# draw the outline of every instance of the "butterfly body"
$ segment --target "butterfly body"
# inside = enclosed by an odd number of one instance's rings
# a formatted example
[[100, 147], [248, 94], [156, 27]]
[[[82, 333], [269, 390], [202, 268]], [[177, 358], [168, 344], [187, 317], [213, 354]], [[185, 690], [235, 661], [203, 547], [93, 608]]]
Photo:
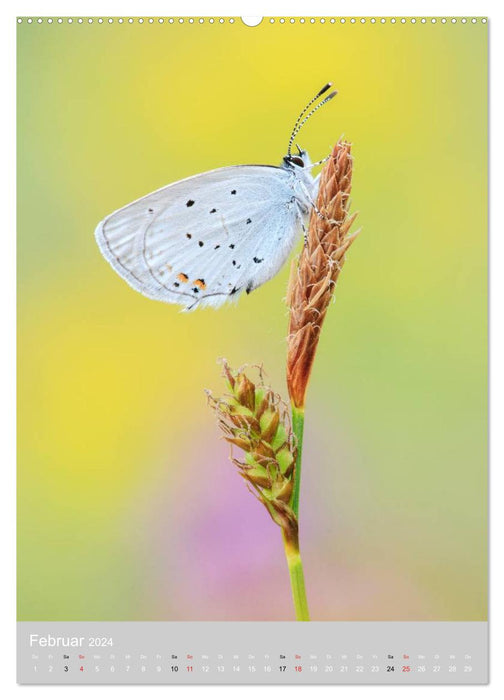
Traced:
[[305, 116], [307, 109], [330, 87], [328, 83], [303, 110], [292, 131], [287, 153], [280, 166], [260, 165], [242, 165], [220, 168], [175, 182], [133, 202], [107, 216], [96, 228], [95, 235], [100, 251], [117, 273], [135, 289], [151, 299], [184, 305], [186, 311], [203, 306], [217, 307], [245, 292], [249, 293], [273, 277], [285, 263], [302, 229], [317, 196], [318, 178], [312, 175], [312, 164], [307, 153], [298, 147], [298, 155], [292, 155], [291, 150], [295, 135], [310, 116], [337, 93], [332, 93]]

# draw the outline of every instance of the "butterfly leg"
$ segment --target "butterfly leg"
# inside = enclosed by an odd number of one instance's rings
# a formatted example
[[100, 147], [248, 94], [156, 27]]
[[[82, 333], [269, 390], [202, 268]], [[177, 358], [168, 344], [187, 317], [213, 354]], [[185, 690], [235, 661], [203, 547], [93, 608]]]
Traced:
[[304, 246], [307, 247], [308, 243], [308, 233], [302, 217], [300, 217], [301, 219], [301, 225], [303, 232], [304, 242]]
[[[327, 156], [314, 163], [311, 164], [310, 168], [313, 168], [326, 163], [330, 158], [332, 154], [328, 154]], [[319, 173], [319, 175], [318, 178], [320, 175]]]
[[296, 210], [297, 218], [303, 231], [304, 245], [306, 247], [308, 243], [308, 233], [307, 229], [305, 225], [305, 217], [308, 213], [305, 208], [303, 208], [296, 200]]
[[300, 182], [300, 185], [302, 190], [310, 204], [310, 206], [314, 209], [320, 219], [326, 219], [326, 217], [321, 213], [317, 207], [315, 202], [312, 198], [312, 197], [310, 193], [304, 184], [304, 183]]

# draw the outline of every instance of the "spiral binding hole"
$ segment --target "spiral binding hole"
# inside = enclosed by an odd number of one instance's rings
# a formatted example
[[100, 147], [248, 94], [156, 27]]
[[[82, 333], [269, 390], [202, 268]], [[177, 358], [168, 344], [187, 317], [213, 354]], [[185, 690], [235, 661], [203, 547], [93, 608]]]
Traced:
[[[235, 24], [235, 17], [226, 18], [222, 17], [216, 18], [197, 18], [193, 17], [185, 18], [131, 18], [75, 18], [69, 17], [49, 18], [16, 17], [17, 24], [25, 23], [31, 25], [53, 24], [55, 22], [59, 24], [92, 24], [96, 22], [100, 24], [135, 24], [153, 23], [163, 24], [167, 21], [170, 25], [176, 23], [202, 24], [206, 22], [210, 24]], [[323, 17], [317, 18], [291, 17], [271, 18], [267, 18], [270, 24], [304, 24], [308, 22], [312, 24], [334, 24], [338, 23], [344, 24], [348, 21], [352, 24], [378, 24], [386, 24], [387, 18], [364, 17], [356, 18], [327, 18]], [[444, 17], [398, 18], [392, 17], [387, 21], [391, 24], [415, 24], [419, 23], [424, 24], [428, 22], [435, 24], [439, 23], [446, 24], [475, 24], [479, 22], [486, 25], [488, 18], [465, 17], [459, 18], [454, 17], [448, 18]], [[257, 26], [263, 21], [264, 17], [240, 17], [242, 23], [250, 27]]]

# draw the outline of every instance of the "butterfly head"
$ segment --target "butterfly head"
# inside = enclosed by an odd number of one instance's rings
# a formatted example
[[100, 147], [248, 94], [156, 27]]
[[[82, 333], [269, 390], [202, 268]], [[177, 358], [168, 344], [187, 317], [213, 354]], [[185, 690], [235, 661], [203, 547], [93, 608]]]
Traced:
[[284, 156], [283, 161], [283, 167], [287, 169], [293, 169], [291, 170], [302, 169], [309, 169], [312, 165], [311, 160], [307, 152], [308, 151], [303, 150], [297, 145], [298, 154], [288, 154]]

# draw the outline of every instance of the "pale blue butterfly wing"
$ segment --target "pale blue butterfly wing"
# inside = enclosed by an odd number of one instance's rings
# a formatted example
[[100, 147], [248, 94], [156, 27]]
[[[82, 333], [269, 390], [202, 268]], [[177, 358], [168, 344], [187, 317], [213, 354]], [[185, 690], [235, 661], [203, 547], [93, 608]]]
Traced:
[[294, 139], [309, 118], [337, 94], [333, 91], [312, 107], [329, 89], [332, 83], [326, 83], [303, 109], [295, 123], [281, 167], [262, 165], [232, 166], [211, 171], [171, 184], [136, 201], [111, 214], [98, 225], [95, 234], [101, 252], [116, 271], [135, 289], [150, 298], [184, 305], [186, 309], [207, 305], [218, 307], [229, 298], [235, 298], [244, 291], [249, 292], [273, 277], [284, 263], [293, 247], [303, 219], [309, 214], [318, 190], [318, 177], [314, 179], [311, 173], [312, 165], [307, 153], [298, 147], [298, 154], [292, 154]]
[[304, 192], [307, 185], [311, 189], [310, 196], [315, 196], [316, 186], [308, 173], [304, 174], [305, 189], [299, 193], [299, 178], [292, 169], [270, 166], [252, 165], [227, 167], [200, 174], [164, 187], [116, 211], [102, 221], [96, 229], [96, 238], [101, 251], [113, 268], [135, 289], [150, 298], [184, 305], [187, 309], [207, 305], [218, 307], [225, 301], [256, 288], [275, 275], [289, 255], [300, 229], [302, 214], [307, 212]]

